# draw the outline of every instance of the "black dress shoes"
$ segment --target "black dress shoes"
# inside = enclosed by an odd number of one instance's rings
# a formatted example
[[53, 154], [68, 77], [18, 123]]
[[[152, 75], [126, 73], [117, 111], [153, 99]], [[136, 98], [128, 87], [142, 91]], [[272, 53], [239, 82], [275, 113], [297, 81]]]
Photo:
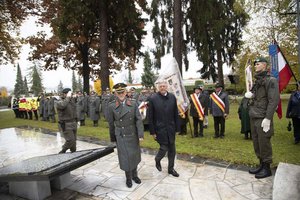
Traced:
[[173, 169], [171, 170], [170, 170], [167, 172], [175, 177], [179, 177], [179, 174]]
[[132, 180], [130, 179], [126, 179], [126, 184], [128, 188], [131, 188], [132, 186]]
[[132, 179], [135, 183], [140, 184], [141, 182], [140, 178], [138, 177], [133, 177]]
[[156, 167], [158, 171], [162, 171], [162, 167], [161, 166], [160, 161], [155, 161], [156, 163]]

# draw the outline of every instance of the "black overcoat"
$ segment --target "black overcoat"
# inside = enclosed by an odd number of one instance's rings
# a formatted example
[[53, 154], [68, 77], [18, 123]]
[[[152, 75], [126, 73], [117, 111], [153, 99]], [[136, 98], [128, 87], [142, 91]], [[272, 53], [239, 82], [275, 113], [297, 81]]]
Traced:
[[149, 99], [148, 115], [149, 119], [149, 126], [150, 134], [152, 135], [157, 134], [157, 142], [160, 144], [171, 144], [175, 142], [175, 136], [177, 131], [178, 133], [180, 129], [179, 127], [179, 123], [177, 103], [176, 99], [174, 95], [168, 92], [166, 96], [164, 96], [159, 93], [152, 95]]

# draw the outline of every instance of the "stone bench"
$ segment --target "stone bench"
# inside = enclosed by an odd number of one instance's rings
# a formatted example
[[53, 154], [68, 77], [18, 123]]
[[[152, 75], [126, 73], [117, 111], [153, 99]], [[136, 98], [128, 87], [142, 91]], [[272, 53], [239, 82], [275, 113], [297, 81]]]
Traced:
[[29, 199], [39, 200], [51, 196], [51, 187], [57, 189], [61, 190], [71, 184], [71, 180], [70, 171], [71, 171], [80, 167], [95, 160], [114, 152], [115, 145], [111, 147], [109, 147], [78, 151], [73, 153], [57, 154], [35, 157], [25, 160], [0, 168], [0, 182], [8, 182], [9, 186], [9, 193], [12, 194]]
[[273, 200], [299, 200], [300, 198], [300, 166], [298, 165], [283, 163], [280, 162], [277, 168], [274, 180], [273, 187]]

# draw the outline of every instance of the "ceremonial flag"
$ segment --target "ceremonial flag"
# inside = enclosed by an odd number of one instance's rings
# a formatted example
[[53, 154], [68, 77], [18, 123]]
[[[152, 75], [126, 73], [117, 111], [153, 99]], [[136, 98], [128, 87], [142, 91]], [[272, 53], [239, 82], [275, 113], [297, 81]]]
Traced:
[[189, 106], [189, 101], [182, 79], [177, 62], [175, 58], [172, 58], [170, 64], [165, 67], [165, 68], [160, 74], [157, 80], [157, 82], [161, 80], [165, 80], [167, 82], [168, 86], [168, 92], [170, 92], [174, 94], [176, 98], [179, 114], [182, 118], [186, 118], [185, 113], [187, 110]]
[[[281, 93], [283, 89], [287, 86], [293, 74], [291, 69], [287, 61], [281, 51], [277, 43], [276, 43], [269, 45], [269, 52], [271, 59], [271, 74], [276, 78], [277, 78], [279, 85], [279, 92]], [[280, 119], [282, 118], [282, 114], [281, 99], [280, 99], [277, 110], [277, 114]]]
[[252, 76], [252, 70], [251, 61], [252, 60], [248, 59], [245, 67], [245, 75], [246, 91], [249, 92], [250, 92], [250, 89], [251, 91], [253, 85]]

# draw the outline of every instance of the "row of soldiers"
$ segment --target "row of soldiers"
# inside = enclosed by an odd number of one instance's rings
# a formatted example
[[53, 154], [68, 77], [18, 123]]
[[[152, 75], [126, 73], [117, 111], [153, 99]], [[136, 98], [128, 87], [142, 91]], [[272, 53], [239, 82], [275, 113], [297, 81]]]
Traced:
[[[21, 118], [25, 119], [46, 121], [54, 123], [58, 120], [56, 119], [57, 111], [55, 105], [55, 103], [60, 99], [59, 95], [49, 93], [45, 94], [43, 92], [40, 96], [36, 97], [28, 97], [14, 98], [12, 104], [12, 108], [15, 114], [15, 118]], [[85, 121], [87, 117], [93, 121], [93, 126], [97, 127], [102, 114], [106, 119], [108, 103], [116, 99], [112, 92], [108, 89], [99, 96], [96, 92], [93, 91], [88, 95], [79, 91], [78, 91], [72, 95], [72, 98], [75, 98], [76, 105], [76, 109], [77, 121], [79, 121], [81, 126], [85, 126]], [[136, 89], [133, 87], [128, 90], [128, 97], [136, 100], [140, 104], [146, 101], [147, 99], [155, 90], [143, 88], [140, 93], [136, 92]]]

